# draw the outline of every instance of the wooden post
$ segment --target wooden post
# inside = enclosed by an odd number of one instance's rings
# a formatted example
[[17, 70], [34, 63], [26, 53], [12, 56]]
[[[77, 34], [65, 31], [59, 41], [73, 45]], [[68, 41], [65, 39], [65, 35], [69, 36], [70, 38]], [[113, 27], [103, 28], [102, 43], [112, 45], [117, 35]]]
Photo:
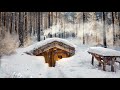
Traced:
[[54, 59], [54, 49], [52, 49], [52, 67], [55, 67], [55, 63], [56, 63]]
[[43, 53], [44, 59], [45, 57], [45, 63], [47, 63], [47, 51]]
[[47, 58], [48, 64], [50, 68], [50, 50], [48, 50], [47, 56], [48, 54]]
[[49, 63], [49, 54], [48, 53], [50, 52], [46, 51], [46, 63]]
[[54, 63], [53, 54], [53, 49], [52, 47], [51, 54], [51, 55], [52, 67], [54, 67]]
[[52, 67], [52, 52], [53, 51], [49, 50], [49, 66]]
[[91, 64], [94, 65], [94, 56], [92, 54], [92, 59]]

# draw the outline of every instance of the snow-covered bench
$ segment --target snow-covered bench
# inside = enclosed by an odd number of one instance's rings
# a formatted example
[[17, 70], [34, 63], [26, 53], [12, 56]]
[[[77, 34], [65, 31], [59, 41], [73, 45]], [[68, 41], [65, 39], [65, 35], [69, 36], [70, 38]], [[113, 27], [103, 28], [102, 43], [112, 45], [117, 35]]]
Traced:
[[88, 50], [88, 54], [89, 52], [92, 56], [92, 61], [91, 62], [93, 66], [94, 64], [94, 58], [97, 58], [95, 59], [99, 61], [99, 65], [97, 66], [101, 66], [102, 63], [103, 67], [104, 72], [106, 69], [106, 65], [111, 65], [111, 71], [114, 72], [114, 63], [117, 62], [119, 63], [119, 68], [120, 66], [120, 61], [119, 61], [115, 58], [120, 58], [120, 51], [115, 50], [107, 48], [101, 47], [90, 47]]

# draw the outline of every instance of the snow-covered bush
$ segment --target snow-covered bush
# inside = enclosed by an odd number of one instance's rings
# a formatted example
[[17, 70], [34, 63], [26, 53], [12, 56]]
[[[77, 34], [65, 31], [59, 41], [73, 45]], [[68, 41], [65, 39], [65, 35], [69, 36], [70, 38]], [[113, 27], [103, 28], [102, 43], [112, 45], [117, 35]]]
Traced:
[[4, 38], [1, 34], [0, 41], [0, 56], [4, 55], [8, 55], [15, 52], [15, 50], [18, 46], [19, 44], [18, 39], [16, 35], [11, 35], [7, 32], [6, 31]]

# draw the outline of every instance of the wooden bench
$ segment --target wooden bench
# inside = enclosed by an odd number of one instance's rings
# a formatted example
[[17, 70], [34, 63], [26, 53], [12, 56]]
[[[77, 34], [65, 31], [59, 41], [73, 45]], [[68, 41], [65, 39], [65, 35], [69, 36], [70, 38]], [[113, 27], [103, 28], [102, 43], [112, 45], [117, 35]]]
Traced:
[[107, 48], [99, 47], [90, 47], [88, 51], [88, 53], [92, 55], [92, 59], [91, 64], [94, 65], [94, 57], [97, 61], [98, 59], [99, 65], [98, 64], [99, 67], [103, 66], [103, 70], [106, 71], [106, 65], [110, 65], [111, 67], [111, 71], [114, 72], [115, 70], [114, 71], [114, 66], [115, 62], [118, 62], [119, 64], [119, 70], [120, 68], [120, 61], [117, 61], [116, 58], [120, 58], [120, 51], [115, 50]]

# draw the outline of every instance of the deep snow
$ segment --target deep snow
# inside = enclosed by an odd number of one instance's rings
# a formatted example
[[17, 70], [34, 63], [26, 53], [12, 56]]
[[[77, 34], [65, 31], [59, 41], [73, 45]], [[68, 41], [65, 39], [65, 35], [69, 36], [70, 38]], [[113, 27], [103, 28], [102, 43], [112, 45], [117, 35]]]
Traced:
[[[44, 62], [44, 57], [40, 56], [31, 56], [23, 53], [31, 48], [32, 49], [36, 47], [33, 47], [38, 45], [38, 43], [34, 44], [34, 46], [31, 46], [25, 48], [18, 48], [16, 51], [16, 53], [10, 56], [5, 56], [1, 58], [1, 62], [2, 62], [0, 69], [0, 78], [120, 78], [120, 70], [117, 62], [115, 66], [116, 67], [115, 72], [110, 72], [110, 68], [111, 67], [107, 66], [107, 71], [103, 71], [102, 68], [98, 68], [97, 65], [98, 64], [97, 60], [95, 60], [95, 64], [93, 67], [91, 64], [91, 55], [87, 52], [89, 47], [91, 47], [92, 46], [82, 45], [81, 45], [80, 41], [79, 43], [79, 39], [76, 39], [70, 38], [66, 40], [65, 39], [65, 43], [66, 41], [73, 44], [75, 44], [74, 45], [76, 49], [75, 55], [69, 58], [63, 58], [62, 60], [58, 61], [57, 62], [55, 67], [48, 67], [48, 64]], [[49, 40], [50, 42], [50, 39]]]

